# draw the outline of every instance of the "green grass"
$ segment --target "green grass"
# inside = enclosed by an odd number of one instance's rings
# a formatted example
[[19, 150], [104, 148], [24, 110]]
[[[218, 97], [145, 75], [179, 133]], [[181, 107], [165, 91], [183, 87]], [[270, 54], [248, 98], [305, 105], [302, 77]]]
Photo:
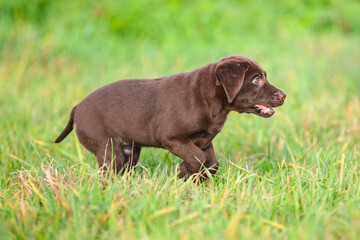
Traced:
[[[313, 1], [303, 3], [260, 1], [245, 2], [235, 1], [212, 3], [205, 1], [169, 1], [103, 2], [69, 1], [61, 2], [41, 0], [34, 1], [0, 1], [0, 138], [0, 239], [292, 239], [357, 239], [360, 233], [360, 136], [359, 31], [359, 2]], [[133, 172], [120, 176], [98, 177], [96, 158], [79, 145], [74, 133], [59, 145], [52, 144], [67, 122], [72, 107], [95, 89], [118, 79], [138, 77], [156, 77], [191, 70], [232, 54], [241, 54], [257, 59], [267, 72], [269, 81], [287, 93], [287, 101], [270, 120], [251, 115], [231, 113], [223, 131], [214, 139], [214, 146], [220, 165], [219, 173], [211, 180], [199, 185], [177, 179], [177, 168], [181, 160], [161, 149], [143, 149], [139, 164]]]

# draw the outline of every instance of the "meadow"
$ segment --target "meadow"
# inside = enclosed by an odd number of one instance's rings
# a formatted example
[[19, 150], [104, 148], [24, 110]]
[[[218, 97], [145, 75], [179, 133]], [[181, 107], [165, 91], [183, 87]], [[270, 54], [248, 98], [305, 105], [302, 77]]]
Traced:
[[[360, 82], [360, 3], [354, 0], [292, 1], [180, 1], [174, 0], [102, 1], [0, 0], [0, 239], [357, 239], [360, 234]], [[255, 58], [267, 72], [268, 80], [287, 94], [286, 102], [269, 120], [252, 115], [231, 113], [222, 131], [214, 140], [214, 146], [220, 165], [219, 174], [199, 185], [177, 179], [177, 170], [180, 159], [161, 149], [148, 148], [143, 150], [137, 168], [120, 176], [109, 175], [106, 179], [99, 176], [96, 158], [81, 146], [72, 132], [60, 145], [52, 143], [67, 123], [72, 107], [97, 88], [113, 81], [128, 78], [153, 78], [191, 70], [233, 54], [239, 54]]]

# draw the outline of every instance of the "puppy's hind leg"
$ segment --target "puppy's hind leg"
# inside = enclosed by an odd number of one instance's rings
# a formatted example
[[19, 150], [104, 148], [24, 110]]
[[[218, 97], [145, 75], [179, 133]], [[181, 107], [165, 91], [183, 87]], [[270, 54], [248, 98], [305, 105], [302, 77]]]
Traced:
[[113, 170], [114, 170], [115, 174], [117, 174], [123, 169], [125, 162], [125, 158], [124, 154], [122, 150], [120, 141], [116, 138], [114, 137], [113, 137], [105, 139], [102, 143], [101, 146], [96, 153], [97, 158], [99, 166], [102, 171], [107, 171], [108, 168], [112, 166]]
[[129, 169], [130, 170], [137, 165], [140, 155], [141, 150], [141, 146], [133, 144], [130, 146], [125, 147], [127, 148], [123, 148], [123, 150], [125, 157], [125, 164], [127, 164]]

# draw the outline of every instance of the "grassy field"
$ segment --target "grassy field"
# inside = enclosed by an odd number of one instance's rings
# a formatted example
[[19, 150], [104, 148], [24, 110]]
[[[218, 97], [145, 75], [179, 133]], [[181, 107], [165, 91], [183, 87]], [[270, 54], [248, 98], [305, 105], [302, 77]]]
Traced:
[[[198, 1], [86, 1], [15, 0], [0, 2], [0, 201], [0, 239], [357, 239], [360, 234], [360, 86], [359, 82], [360, 70], [360, 5], [358, 1], [310, 1], [303, 2], [279, 1]], [[219, 173], [212, 179], [199, 185], [177, 179], [177, 168], [181, 160], [161, 149], [143, 149], [139, 164], [133, 172], [101, 179], [98, 174], [96, 158], [80, 146], [74, 133], [58, 146], [52, 143], [66, 124], [72, 107], [95, 89], [113, 81], [126, 78], [157, 77], [194, 69], [232, 54], [247, 55], [257, 60], [267, 72], [269, 81], [287, 94], [285, 105], [278, 109], [272, 118], [264, 119], [251, 115], [231, 113], [223, 131], [213, 140], [220, 167]]]

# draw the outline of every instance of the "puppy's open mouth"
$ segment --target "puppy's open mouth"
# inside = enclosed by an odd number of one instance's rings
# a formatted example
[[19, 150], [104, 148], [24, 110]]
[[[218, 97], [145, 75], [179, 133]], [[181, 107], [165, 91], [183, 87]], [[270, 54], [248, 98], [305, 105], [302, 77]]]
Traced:
[[271, 117], [274, 113], [275, 111], [270, 107], [264, 105], [258, 104], [255, 105], [251, 107], [253, 109], [253, 113], [257, 115], [262, 117], [267, 118]]

